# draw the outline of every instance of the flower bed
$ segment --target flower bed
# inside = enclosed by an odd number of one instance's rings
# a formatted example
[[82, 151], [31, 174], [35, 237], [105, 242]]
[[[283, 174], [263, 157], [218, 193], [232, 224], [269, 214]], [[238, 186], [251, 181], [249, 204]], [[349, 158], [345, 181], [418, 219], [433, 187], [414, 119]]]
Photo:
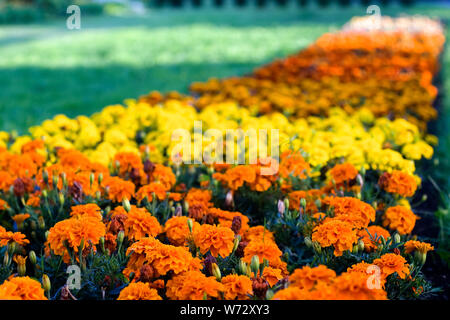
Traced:
[[[287, 299], [405, 299], [428, 298], [436, 291], [420, 270], [434, 244], [420, 241], [413, 231], [420, 216], [413, 211], [418, 201], [414, 196], [421, 183], [420, 160], [431, 158], [437, 138], [426, 132], [427, 122], [437, 116], [433, 103], [437, 92], [431, 81], [439, 69], [438, 61], [445, 40], [439, 23], [425, 18], [381, 19], [379, 29], [373, 31], [365, 18], [355, 18], [339, 32], [325, 35], [300, 53], [257, 69], [252, 75], [191, 84], [192, 95], [151, 93], [121, 105], [109, 106], [90, 117], [80, 116], [73, 120], [61, 115], [29, 129], [30, 135], [15, 137], [5, 132], [0, 133], [0, 253], [3, 263], [0, 269], [0, 299]], [[277, 131], [279, 159], [272, 153], [261, 157], [261, 152], [274, 142], [274, 135], [257, 144], [258, 161], [251, 163], [253, 153], [238, 141], [250, 130]], [[241, 151], [245, 163], [195, 162], [200, 154]], [[220, 145], [203, 136], [203, 131], [214, 130], [220, 138], [239, 128], [237, 138]], [[172, 137], [176, 128], [189, 133], [186, 153]], [[80, 270], [78, 279], [68, 281], [66, 269]]]

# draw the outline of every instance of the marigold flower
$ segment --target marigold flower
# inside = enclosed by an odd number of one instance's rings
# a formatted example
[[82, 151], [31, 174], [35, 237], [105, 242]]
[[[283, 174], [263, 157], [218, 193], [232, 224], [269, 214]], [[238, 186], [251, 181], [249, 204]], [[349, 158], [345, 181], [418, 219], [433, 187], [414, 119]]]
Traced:
[[275, 268], [268, 266], [269, 267], [265, 267], [262, 274], [262, 278], [266, 280], [269, 284], [271, 288], [272, 287], [282, 279], [284, 278], [283, 274], [283, 270], [276, 268]]
[[123, 180], [118, 177], [106, 177], [103, 181], [103, 185], [108, 188], [108, 199], [120, 203], [125, 198], [130, 199], [134, 196], [135, 190], [135, 186], [132, 182]]
[[201, 253], [206, 254], [209, 250], [213, 256], [216, 257], [220, 256], [224, 258], [228, 256], [232, 252], [234, 243], [234, 232], [230, 228], [203, 224], [197, 228], [193, 231], [193, 235], [195, 244], [199, 247]]
[[345, 182], [351, 181], [351, 180], [355, 179], [358, 173], [356, 169], [352, 164], [348, 163], [343, 163], [345, 164], [338, 164], [333, 167], [329, 172], [336, 185], [339, 185]]
[[305, 266], [300, 269], [297, 269], [289, 276], [289, 280], [292, 286], [296, 286], [301, 289], [305, 289], [309, 290], [313, 288], [317, 283], [323, 281], [328, 282], [336, 277], [335, 271], [329, 269], [324, 265], [320, 265], [312, 269], [310, 266]]
[[[167, 220], [164, 227], [164, 231], [171, 244], [177, 246], [181, 246], [185, 244], [187, 239], [190, 234], [190, 231], [188, 226], [188, 222], [189, 218], [184, 216], [177, 217], [173, 217]], [[195, 230], [201, 225], [194, 221], [193, 224], [193, 230]]]
[[59, 255], [64, 257], [64, 262], [68, 263], [71, 260], [65, 244], [73, 250], [77, 259], [80, 245], [83, 243], [81, 250], [89, 249], [92, 247], [95, 251], [95, 247], [99, 242], [101, 237], [105, 236], [106, 229], [105, 225], [98, 218], [87, 215], [78, 215], [71, 218], [58, 222], [50, 229], [46, 244], [52, 250], [54, 254]]
[[144, 237], [149, 236], [155, 237], [162, 232], [162, 228], [157, 219], [153, 216], [144, 208], [138, 208], [132, 204], [130, 211], [126, 213], [127, 218], [124, 221], [124, 230], [125, 234], [129, 239], [138, 240]]
[[130, 283], [126, 288], [122, 289], [117, 300], [163, 300], [158, 294], [157, 289], [151, 288], [149, 283], [136, 282], [134, 283]]
[[224, 292], [225, 288], [223, 284], [216, 281], [215, 276], [207, 277], [199, 271], [189, 271], [177, 276], [168, 281], [166, 287], [166, 294], [169, 299], [178, 300], [202, 300], [205, 296], [208, 298], [218, 298], [220, 292]]
[[269, 261], [269, 265], [276, 268], [278, 263], [279, 263], [282, 253], [278, 247], [275, 242], [266, 239], [265, 241], [259, 241], [255, 240], [248, 243], [244, 250], [244, 254], [243, 261], [249, 264], [251, 263], [252, 258], [254, 255], [258, 256], [260, 262], [263, 262], [265, 258]]
[[352, 249], [353, 245], [358, 240], [355, 229], [353, 229], [352, 225], [347, 222], [333, 218], [331, 219], [327, 219], [321, 224], [315, 227], [312, 236], [312, 241], [318, 241], [322, 247], [334, 246], [334, 256], [341, 256], [344, 251]]
[[163, 244], [159, 241], [153, 238], [141, 238], [140, 240], [132, 244], [127, 250], [127, 254], [131, 254], [127, 267], [124, 271], [124, 275], [128, 275], [133, 271], [135, 274], [138, 278], [140, 274], [140, 270], [144, 264], [148, 264], [152, 266], [156, 272], [156, 277], [165, 275], [171, 271], [175, 274], [177, 274], [191, 270], [200, 270], [202, 267], [200, 260], [193, 257], [186, 247], [178, 247]]
[[324, 200], [324, 202], [329, 202], [329, 205], [334, 208], [334, 213], [336, 218], [340, 220], [346, 221], [353, 225], [356, 228], [363, 228], [367, 227], [369, 223], [375, 221], [375, 209], [368, 204], [356, 198], [350, 197], [332, 197]]
[[383, 217], [383, 221], [382, 223], [384, 227], [388, 227], [393, 230], [397, 230], [399, 234], [403, 235], [411, 233], [414, 228], [416, 220], [420, 218], [414, 214], [411, 210], [403, 206], [395, 206], [393, 207], [389, 207], [386, 211]]
[[16, 232], [6, 231], [6, 229], [1, 226], [0, 227], [0, 247], [6, 246], [9, 243], [15, 242], [16, 243], [23, 246], [30, 243], [29, 240], [27, 240], [25, 235], [19, 232]]
[[73, 217], [76, 216], [82, 216], [84, 215], [93, 217], [98, 219], [102, 221], [103, 217], [101, 213], [101, 209], [98, 205], [94, 204], [84, 204], [86, 205], [82, 205], [72, 206], [70, 215]]
[[143, 186], [137, 191], [136, 196], [136, 198], [140, 203], [146, 196], [149, 202], [153, 201], [153, 194], [161, 201], [165, 199], [167, 195], [167, 190], [162, 184], [154, 182], [147, 185]]
[[385, 190], [390, 193], [394, 193], [399, 195], [402, 197], [409, 197], [413, 196], [417, 188], [417, 184], [413, 176], [401, 171], [395, 170], [391, 173], [386, 172], [381, 175], [378, 184]]
[[410, 253], [416, 250], [422, 253], [426, 253], [429, 251], [435, 250], [434, 249], [434, 247], [430, 244], [429, 243], [412, 240], [408, 240], [404, 245], [405, 251], [405, 253]]
[[369, 252], [370, 252], [376, 249], [381, 242], [381, 235], [386, 241], [390, 236], [390, 235], [388, 231], [381, 227], [376, 225], [372, 225], [374, 226], [369, 226], [368, 228], [361, 230], [358, 232], [358, 236], [363, 240], [364, 244], [364, 249]]
[[252, 285], [252, 281], [249, 277], [241, 275], [229, 275], [222, 278], [221, 282], [224, 286], [225, 299], [230, 300], [236, 300], [234, 299], [243, 300], [247, 300], [251, 297], [248, 296], [253, 294]]
[[47, 300], [44, 291], [39, 282], [35, 280], [28, 277], [14, 277], [7, 280], [2, 284], [0, 286], [0, 300]]
[[400, 255], [393, 253], [387, 253], [382, 256], [378, 259], [373, 260], [373, 264], [374, 264], [380, 267], [381, 271], [383, 277], [386, 277], [396, 272], [400, 278], [405, 279], [408, 274], [410, 273], [409, 266], [406, 262], [405, 258]]

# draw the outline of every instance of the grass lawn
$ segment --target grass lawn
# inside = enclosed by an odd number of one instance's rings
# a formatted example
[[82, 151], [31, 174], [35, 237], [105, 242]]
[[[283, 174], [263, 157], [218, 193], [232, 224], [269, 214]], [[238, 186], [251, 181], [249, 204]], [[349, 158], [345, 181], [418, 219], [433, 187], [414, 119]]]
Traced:
[[[360, 6], [349, 9], [306, 10], [298, 9], [273, 9], [269, 10], [241, 9], [162, 10], [150, 12], [143, 16], [124, 16], [82, 17], [81, 30], [67, 30], [64, 19], [34, 25], [0, 26], [0, 130], [17, 130], [24, 133], [26, 128], [60, 112], [72, 117], [81, 114], [89, 115], [107, 105], [121, 103], [124, 99], [141, 95], [153, 90], [169, 91], [174, 90], [185, 92], [192, 81], [205, 80], [211, 77], [222, 77], [245, 74], [258, 65], [294, 52], [304, 47], [325, 32], [336, 29], [354, 15], [364, 15], [366, 10]], [[422, 13], [450, 17], [450, 9], [443, 10], [427, 6], [407, 10], [411, 13]], [[382, 9], [382, 14], [394, 14], [405, 10], [398, 8]]]

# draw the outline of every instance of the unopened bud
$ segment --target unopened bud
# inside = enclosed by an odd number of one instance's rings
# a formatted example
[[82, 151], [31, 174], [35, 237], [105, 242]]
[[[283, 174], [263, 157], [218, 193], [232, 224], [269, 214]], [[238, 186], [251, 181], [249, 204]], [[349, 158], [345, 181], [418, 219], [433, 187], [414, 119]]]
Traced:
[[5, 251], [4, 255], [3, 264], [6, 268], [9, 265], [10, 261], [8, 251]]
[[123, 242], [125, 235], [123, 230], [119, 231], [119, 232], [117, 236], [118, 245], [120, 246]]
[[44, 230], [46, 226], [45, 221], [43, 217], [44, 216], [39, 216], [38, 219], [38, 225], [40, 229]]
[[359, 249], [357, 244], [355, 244], [352, 249], [352, 253], [355, 254], [357, 254]]
[[241, 236], [239, 235], [237, 235], [234, 240], [233, 248], [232, 252], [235, 252], [237, 249], [239, 245], [241, 238]]
[[268, 290], [267, 290], [266, 294], [266, 298], [267, 300], [271, 300], [273, 298], [274, 294], [274, 292], [270, 289]]
[[212, 263], [212, 272], [213, 276], [215, 276], [217, 281], [221, 281], [221, 274], [220, 269], [216, 263]]
[[301, 198], [300, 203], [300, 204], [304, 211], [305, 209], [306, 211], [306, 207], [307, 203], [305, 198]]
[[48, 193], [46, 189], [45, 188], [42, 192], [42, 196], [45, 198], [49, 197], [48, 196]]
[[313, 247], [316, 252], [320, 254], [321, 254], [322, 250], [321, 251], [321, 247], [319, 243], [320, 242], [314, 241], [313, 242]]
[[257, 255], [254, 255], [251, 260], [251, 265], [250, 263], [251, 271], [255, 274], [255, 278], [256, 277], [259, 270], [260, 265], [259, 258]]
[[305, 237], [304, 240], [305, 245], [309, 248], [310, 248], [314, 245], [313, 244], [310, 238], [309, 237]]
[[395, 233], [393, 239], [395, 244], [397, 244], [401, 242], [401, 236], [397, 233]]
[[64, 195], [63, 193], [59, 193], [59, 201], [62, 207], [64, 205], [65, 201]]
[[359, 252], [363, 252], [365, 248], [365, 245], [363, 240], [361, 239], [359, 240], [358, 241], [358, 250]]
[[247, 265], [241, 258], [239, 261], [239, 271], [240, 273], [245, 275], [246, 273], [247, 275]]
[[193, 231], [193, 223], [192, 219], [188, 219], [187, 222], [190, 233], [194, 232]]
[[10, 242], [8, 245], [8, 252], [12, 257], [15, 252], [16, 250], [16, 243], [14, 242]]
[[29, 257], [30, 261], [34, 266], [37, 262], [37, 258], [35, 253], [33, 250], [29, 252]]
[[103, 173], [99, 173], [98, 176], [98, 183], [100, 186], [103, 180]]
[[130, 212], [131, 208], [131, 206], [129, 201], [125, 196], [122, 200], [122, 205], [126, 212]]
[[51, 283], [49, 278], [48, 275], [44, 274], [42, 277], [42, 282], [43, 288], [45, 292], [49, 292], [51, 289]]
[[89, 177], [90, 179], [90, 185], [92, 186], [94, 182], [95, 178], [95, 177], [94, 173], [91, 172]]
[[283, 216], [286, 208], [284, 202], [280, 200], [278, 200], [278, 213], [282, 216]]
[[42, 176], [45, 184], [48, 184], [48, 180], [49, 176], [47, 171], [45, 169], [42, 173]]

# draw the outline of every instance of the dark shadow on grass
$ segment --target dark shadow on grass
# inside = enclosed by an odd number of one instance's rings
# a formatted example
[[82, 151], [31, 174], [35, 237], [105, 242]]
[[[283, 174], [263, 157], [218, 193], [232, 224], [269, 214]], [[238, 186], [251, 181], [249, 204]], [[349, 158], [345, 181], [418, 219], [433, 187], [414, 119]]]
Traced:
[[204, 81], [211, 77], [226, 77], [248, 73], [261, 63], [222, 63], [220, 64], [180, 64], [137, 68], [121, 65], [109, 65], [108, 67], [90, 68], [75, 67], [77, 68], [52, 69], [35, 67], [27, 67], [10, 69], [0, 68], [0, 130], [17, 130], [21, 133], [25, 133], [28, 128], [61, 113], [73, 118], [79, 115], [90, 115], [108, 105], [122, 103], [124, 99], [136, 98], [153, 90], [165, 92], [174, 90], [187, 93], [189, 84], [194, 81]]

